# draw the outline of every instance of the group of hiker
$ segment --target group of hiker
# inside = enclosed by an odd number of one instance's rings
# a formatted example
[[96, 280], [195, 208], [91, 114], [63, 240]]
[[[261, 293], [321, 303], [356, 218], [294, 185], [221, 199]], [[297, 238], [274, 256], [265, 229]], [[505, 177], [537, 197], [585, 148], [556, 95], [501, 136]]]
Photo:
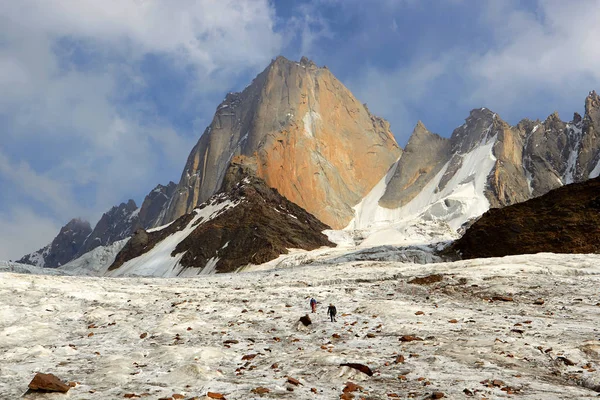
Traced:
[[[336, 308], [331, 302], [327, 310], [327, 315], [331, 317], [331, 322], [336, 322], [336, 321], [335, 317], [337, 312]], [[316, 312], [317, 302], [314, 298], [310, 298], [310, 306], [313, 314]]]

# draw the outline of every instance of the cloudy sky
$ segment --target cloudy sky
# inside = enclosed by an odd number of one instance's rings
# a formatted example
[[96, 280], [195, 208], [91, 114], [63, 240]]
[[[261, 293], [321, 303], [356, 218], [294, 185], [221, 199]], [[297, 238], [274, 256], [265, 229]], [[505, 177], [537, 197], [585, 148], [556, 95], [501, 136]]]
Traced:
[[524, 117], [543, 119], [555, 110], [569, 121], [574, 111], [582, 112], [584, 99], [590, 89], [600, 90], [600, 0], [488, 0], [278, 0], [0, 0], [0, 259], [15, 259], [48, 243], [71, 217], [83, 217], [94, 224], [108, 208], [132, 197], [140, 205], [143, 198], [156, 184], [178, 180], [187, 156], [227, 92], [241, 90], [279, 54], [298, 61], [302, 54], [327, 67], [374, 112], [388, 119], [399, 143], [403, 146], [417, 121], [422, 120], [429, 129], [446, 137], [463, 122], [471, 108], [487, 106], [513, 125]]

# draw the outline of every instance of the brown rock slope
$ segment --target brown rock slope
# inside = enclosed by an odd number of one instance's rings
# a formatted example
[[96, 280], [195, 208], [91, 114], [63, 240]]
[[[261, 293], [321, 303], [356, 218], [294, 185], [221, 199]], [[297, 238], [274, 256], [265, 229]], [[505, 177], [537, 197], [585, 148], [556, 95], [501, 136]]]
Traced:
[[326, 67], [320, 68], [306, 58], [297, 63], [278, 56], [242, 93], [230, 93], [218, 107], [213, 120], [190, 154], [175, 193], [167, 206], [159, 224], [167, 223], [192, 210], [219, 190], [231, 161], [235, 159], [250, 168], [271, 187], [276, 188], [283, 196], [302, 207], [333, 228], [343, 228], [353, 217], [353, 208], [385, 174], [401, 153], [386, 121], [372, 115]]
[[583, 182], [567, 185], [549, 192], [542, 196], [525, 202], [500, 209], [492, 209], [487, 212], [466, 231], [465, 235], [450, 248], [450, 253], [458, 253], [465, 259], [545, 252], [564, 253], [600, 253], [600, 177]]
[[[127, 262], [150, 251], [159, 243], [177, 232], [188, 229], [190, 224], [195, 225], [195, 229], [178, 243], [172, 252], [171, 258], [183, 254], [173, 275], [192, 275], [201, 272], [210, 261], [217, 259], [215, 272], [231, 272], [249, 264], [260, 264], [276, 258], [282, 254], [286, 254], [290, 248], [310, 250], [323, 246], [334, 246], [321, 231], [330, 228], [300, 207], [281, 196], [276, 189], [270, 188], [259, 178], [247, 176], [236, 182], [231, 180], [242, 178], [242, 167], [238, 165], [230, 169], [225, 185], [229, 190], [215, 195], [192, 212], [183, 216], [164, 229], [154, 232], [138, 231], [117, 256], [109, 271], [115, 271]], [[218, 205], [226, 202], [232, 203], [236, 206], [226, 208], [211, 216], [193, 222], [194, 216], [205, 208]], [[192, 267], [196, 273], [189, 274]]]

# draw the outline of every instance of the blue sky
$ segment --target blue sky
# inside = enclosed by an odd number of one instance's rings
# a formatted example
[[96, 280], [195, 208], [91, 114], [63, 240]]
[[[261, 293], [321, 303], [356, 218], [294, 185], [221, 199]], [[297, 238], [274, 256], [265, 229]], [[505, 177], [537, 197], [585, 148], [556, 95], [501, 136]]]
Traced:
[[600, 1], [522, 0], [307, 0], [303, 1], [231, 0], [100, 0], [0, 0], [0, 259], [15, 259], [48, 243], [71, 217], [84, 217], [94, 224], [108, 208], [132, 197], [140, 205], [143, 198], [157, 183], [177, 182], [189, 152], [211, 120], [214, 111], [227, 92], [241, 90], [279, 54], [297, 60], [304, 55], [329, 68], [374, 113], [388, 119], [399, 143], [404, 146], [416, 122], [421, 119], [429, 129], [446, 137], [463, 122], [472, 108], [487, 106], [513, 125], [523, 118], [543, 119], [555, 110], [567, 121], [575, 111], [582, 113], [584, 99], [590, 89], [600, 90], [600, 23]]

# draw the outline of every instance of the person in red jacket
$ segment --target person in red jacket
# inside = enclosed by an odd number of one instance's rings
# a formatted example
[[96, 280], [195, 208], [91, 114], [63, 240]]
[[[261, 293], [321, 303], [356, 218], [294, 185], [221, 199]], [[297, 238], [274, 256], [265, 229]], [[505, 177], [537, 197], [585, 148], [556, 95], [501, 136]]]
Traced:
[[311, 309], [313, 314], [314, 313], [316, 312], [317, 301], [313, 298], [311, 298], [310, 303]]

